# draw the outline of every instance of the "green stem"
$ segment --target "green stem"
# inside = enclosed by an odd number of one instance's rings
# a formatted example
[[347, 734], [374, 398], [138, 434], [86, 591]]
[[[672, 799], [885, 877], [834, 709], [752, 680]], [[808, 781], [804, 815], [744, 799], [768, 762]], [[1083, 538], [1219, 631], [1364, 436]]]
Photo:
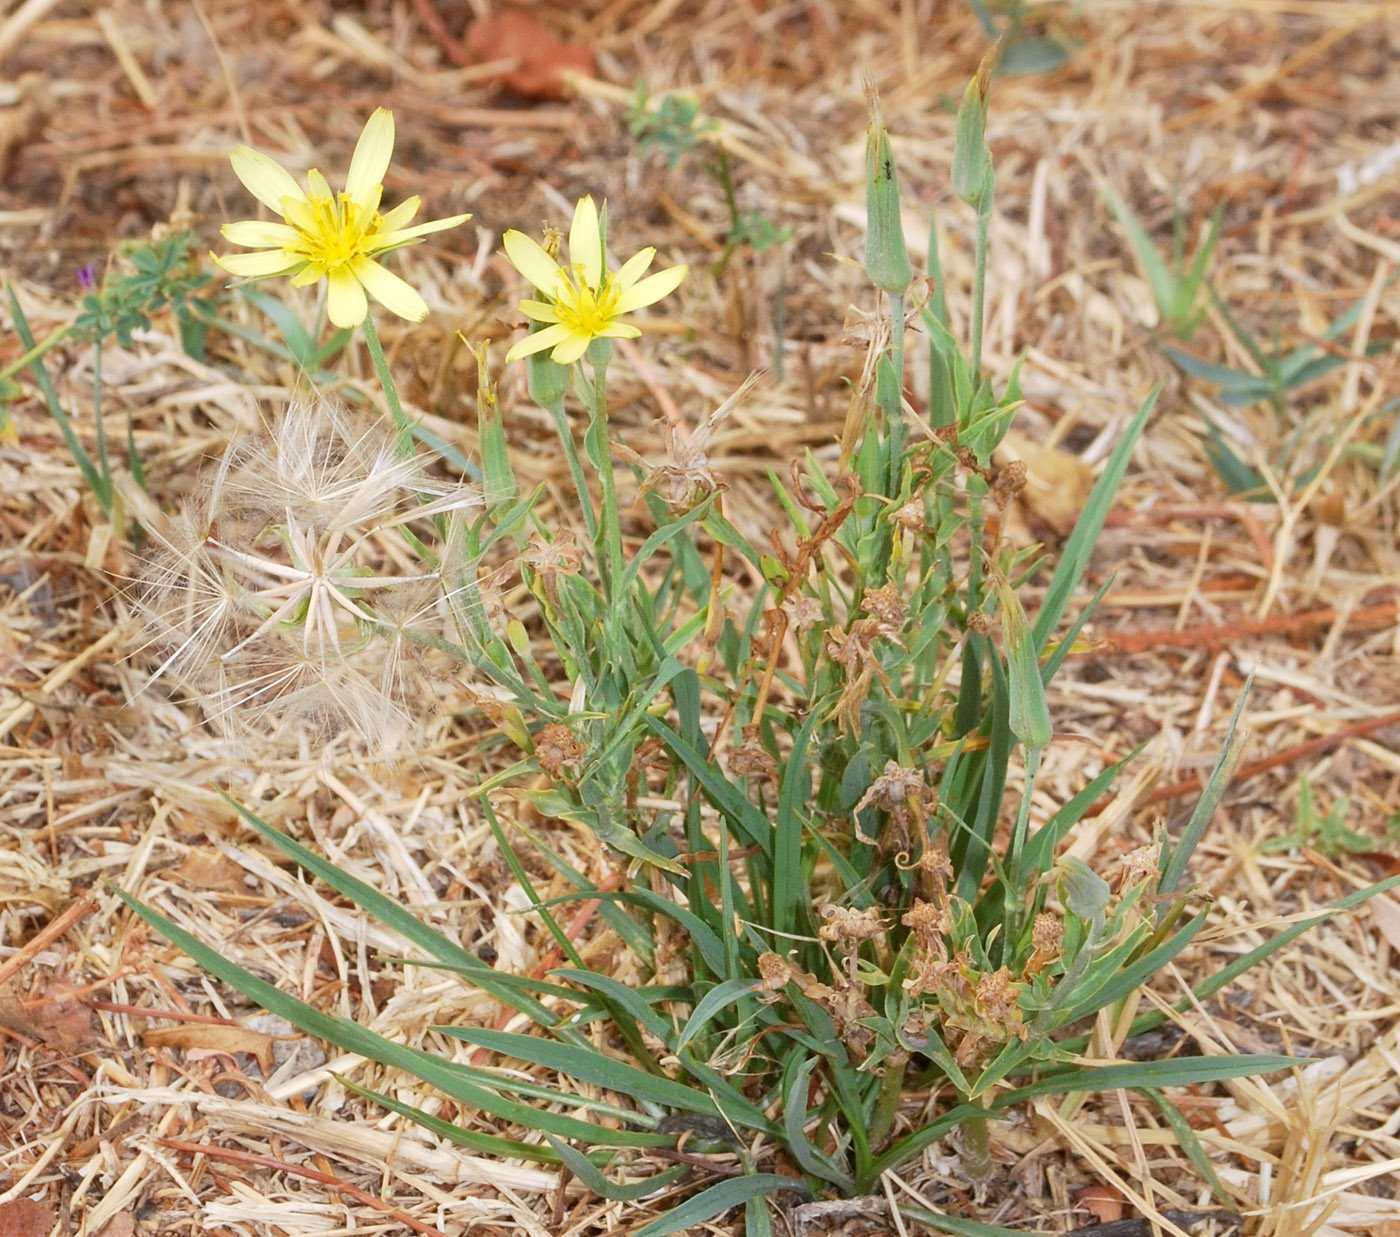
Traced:
[[1020, 937], [1027, 894], [1027, 884], [1035, 885], [1037, 873], [1022, 873], [1022, 852], [1027, 841], [1030, 808], [1036, 779], [1041, 761], [1042, 748], [1031, 748], [1026, 751], [1025, 783], [1010, 846], [1005, 860], [1008, 879], [1005, 891], [1004, 914], [1005, 932], [1002, 939], [1003, 955], [1008, 961]]
[[589, 400], [588, 454], [599, 476], [601, 504], [598, 526], [595, 532], [595, 548], [601, 558], [603, 591], [611, 609], [621, 600], [613, 594], [622, 577], [624, 568], [619, 509], [607, 429], [606, 388], [607, 360], [593, 362], [593, 381], [587, 385]]
[[589, 537], [596, 544], [598, 540], [598, 519], [591, 496], [589, 487], [563, 403], [562, 398], [548, 405], [548, 410], [553, 417], [578, 498], [579, 505]]
[[972, 373], [974, 388], [980, 381], [984, 326], [986, 270], [990, 213], [990, 202], [978, 213], [977, 235], [975, 251], [974, 297], [972, 347]]
[[903, 391], [905, 356], [905, 297], [903, 293], [889, 295], [891, 338], [890, 355], [895, 380], [891, 398], [892, 406], [884, 409], [891, 448], [887, 471], [887, 497], [896, 498], [900, 493], [900, 485], [904, 459], [904, 448], [906, 433], [903, 421]]
[[962, 1146], [962, 1168], [965, 1175], [974, 1182], [986, 1182], [992, 1175], [996, 1166], [991, 1153], [988, 1121], [985, 1115], [969, 1116], [960, 1127]]
[[903, 1092], [906, 1062], [895, 1064], [886, 1064], [875, 1108], [871, 1118], [869, 1139], [871, 1147], [878, 1150], [887, 1138], [893, 1126]]
[[395, 382], [389, 368], [371, 315], [367, 314], [362, 325], [371, 360], [384, 393], [387, 405], [398, 432], [398, 451], [401, 456], [408, 457], [414, 453], [412, 429], [400, 402]]
[[16, 360], [0, 369], [0, 380], [7, 379], [24, 369], [67, 338], [72, 328], [71, 322], [57, 328], [42, 341], [30, 348]]
[[100, 338], [94, 342], [93, 393], [95, 428], [95, 446], [104, 493], [99, 495], [108, 516], [112, 518], [112, 475], [103, 414], [102, 342]]

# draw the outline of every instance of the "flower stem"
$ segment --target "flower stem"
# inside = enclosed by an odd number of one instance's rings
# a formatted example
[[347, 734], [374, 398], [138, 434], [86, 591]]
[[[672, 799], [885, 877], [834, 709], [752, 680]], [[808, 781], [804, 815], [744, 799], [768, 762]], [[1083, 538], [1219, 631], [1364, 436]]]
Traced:
[[598, 538], [598, 519], [571, 429], [562, 398], [549, 404], [547, 408], [554, 420], [578, 498], [580, 508], [587, 533], [596, 545]]
[[971, 362], [974, 391], [981, 379], [982, 353], [984, 329], [986, 269], [988, 246], [988, 234], [990, 218], [990, 201], [979, 210], [974, 258], [975, 266], [973, 291], [974, 295]]
[[400, 402], [395, 382], [388, 365], [371, 315], [367, 314], [362, 325], [364, 335], [375, 371], [385, 395], [386, 403], [398, 433], [398, 453], [405, 458], [414, 453], [412, 429]]
[[600, 557], [602, 581], [605, 595], [613, 607], [620, 601], [615, 595], [623, 573], [623, 556], [617, 493], [607, 432], [606, 391], [607, 359], [593, 361], [593, 380], [587, 385], [589, 408], [589, 425], [585, 441], [586, 450], [598, 474], [600, 486], [601, 504], [598, 527], [595, 533], [595, 548]]
[[906, 1068], [904, 1060], [894, 1064], [887, 1063], [870, 1124], [869, 1142], [872, 1148], [880, 1148], [892, 1129], [902, 1095]]
[[985, 1182], [993, 1175], [995, 1164], [991, 1153], [988, 1122], [986, 1116], [976, 1115], [966, 1119], [960, 1127], [962, 1146], [962, 1167], [966, 1176], [974, 1182]]

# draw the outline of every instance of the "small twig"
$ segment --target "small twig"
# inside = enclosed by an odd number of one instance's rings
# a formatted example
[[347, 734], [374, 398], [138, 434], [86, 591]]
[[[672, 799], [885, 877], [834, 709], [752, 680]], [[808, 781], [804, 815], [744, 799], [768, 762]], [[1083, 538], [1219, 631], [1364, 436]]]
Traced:
[[13, 955], [0, 965], [0, 984], [4, 983], [19, 971], [23, 966], [52, 942], [63, 935], [77, 922], [97, 907], [97, 901], [89, 895], [85, 895], [42, 929]]
[[[1145, 1217], [1113, 1221], [1072, 1230], [1064, 1237], [1151, 1237], [1153, 1226]], [[1161, 1214], [1172, 1223], [1188, 1231], [1195, 1226], [1207, 1222], [1226, 1224], [1237, 1230], [1242, 1226], [1241, 1217], [1227, 1211], [1191, 1212], [1165, 1208]]]
[[[601, 905], [600, 898], [589, 898], [582, 903], [565, 930], [565, 936], [571, 942], [576, 940]], [[530, 978], [541, 979], [562, 960], [563, 954], [561, 946], [555, 943], [531, 971]], [[597, 886], [597, 892], [611, 892], [620, 886], [622, 878], [620, 871], [612, 871]], [[495, 1026], [496, 1031], [505, 1030], [516, 1015], [514, 1010], [508, 1009], [499, 1017]], [[474, 1065], [484, 1064], [490, 1054], [483, 1046], [474, 1052], [471, 1059]]]
[[434, 6], [432, 0], [413, 0], [413, 7], [424, 27], [425, 31], [438, 45], [453, 64], [463, 68], [472, 66], [472, 59], [461, 42], [453, 36]]
[[161, 1145], [189, 1154], [283, 1172], [325, 1185], [348, 1195], [356, 1201], [380, 1211], [398, 1222], [427, 1237], [448, 1237], [442, 1231], [417, 1219], [370, 1193], [335, 1176], [269, 1156], [227, 1148], [166, 1138], [161, 1138]]
[[[1388, 726], [1400, 724], [1400, 709], [1380, 716], [1365, 719], [1327, 735], [1319, 736], [1238, 768], [1231, 782], [1238, 783], [1283, 765], [1299, 761], [1336, 747], [1354, 738], [1361, 737]], [[1200, 792], [1205, 784], [1202, 777], [1193, 777], [1156, 788], [1143, 800], [1141, 806], [1163, 802]], [[1085, 816], [1097, 816], [1108, 806], [1105, 802], [1092, 806]]]
[[1311, 628], [1327, 626], [1344, 616], [1350, 628], [1377, 629], [1392, 625], [1400, 613], [1400, 602], [1394, 601], [1349, 611], [1328, 607], [1291, 615], [1282, 615], [1217, 624], [1207, 624], [1184, 629], [1153, 629], [1113, 633], [1107, 637], [1113, 647], [1093, 651], [1098, 657], [1107, 652], [1134, 653], [1170, 648], [1208, 648], [1242, 637], [1270, 634], [1298, 634]]

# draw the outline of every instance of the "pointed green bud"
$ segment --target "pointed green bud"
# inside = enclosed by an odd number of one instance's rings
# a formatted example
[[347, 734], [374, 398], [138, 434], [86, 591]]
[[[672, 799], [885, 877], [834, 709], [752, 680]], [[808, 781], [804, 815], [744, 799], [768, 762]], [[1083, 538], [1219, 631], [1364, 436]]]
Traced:
[[989, 86], [995, 47], [983, 60], [976, 75], [968, 85], [958, 112], [952, 175], [954, 193], [980, 212], [990, 206], [993, 186], [993, 170], [991, 156], [985, 141]]
[[[485, 487], [489, 503], [502, 503], [516, 496], [516, 487], [507, 449], [502, 417], [495, 386], [491, 379], [487, 355], [489, 346], [483, 341], [475, 345], [469, 345], [476, 360], [478, 377], [477, 403], [478, 441]], [[459, 338], [467, 342], [459, 331]]]
[[1046, 747], [1054, 735], [1033, 636], [1025, 611], [1008, 581], [998, 575], [996, 582], [1007, 661], [1010, 708], [1009, 725], [1012, 732], [1029, 750], [1038, 751]]
[[872, 83], [867, 81], [867, 96], [871, 112], [866, 151], [867, 239], [865, 266], [870, 280], [877, 288], [891, 295], [902, 294], [911, 285], [913, 274], [902, 226], [897, 175], [889, 136], [883, 125], [881, 110]]

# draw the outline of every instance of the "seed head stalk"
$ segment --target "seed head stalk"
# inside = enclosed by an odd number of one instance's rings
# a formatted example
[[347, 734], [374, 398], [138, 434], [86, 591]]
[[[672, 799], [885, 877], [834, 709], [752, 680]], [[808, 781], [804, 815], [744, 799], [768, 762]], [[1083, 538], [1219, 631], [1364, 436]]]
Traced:
[[405, 414], [397, 392], [396, 384], [385, 357], [372, 314], [367, 314], [361, 324], [372, 363], [385, 395], [386, 403], [397, 430], [398, 454], [404, 458], [412, 456], [414, 450], [411, 426]]
[[599, 338], [590, 344], [586, 356], [592, 370], [592, 380], [583, 382], [590, 421], [585, 436], [585, 450], [598, 475], [600, 490], [600, 511], [597, 527], [594, 531], [595, 548], [599, 558], [603, 586], [610, 614], [615, 613], [621, 599], [616, 595], [624, 570], [619, 507], [607, 428], [606, 374], [612, 351], [611, 341]]

